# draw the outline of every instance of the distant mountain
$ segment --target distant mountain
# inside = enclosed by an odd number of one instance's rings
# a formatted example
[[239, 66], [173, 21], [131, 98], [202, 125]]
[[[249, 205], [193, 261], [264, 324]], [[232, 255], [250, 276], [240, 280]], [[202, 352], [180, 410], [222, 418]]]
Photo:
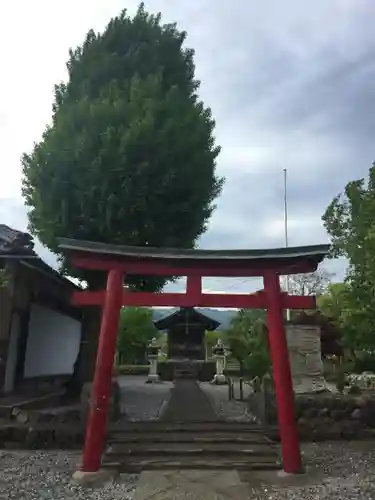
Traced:
[[[237, 312], [236, 310], [230, 309], [227, 310], [211, 308], [194, 308], [199, 312], [215, 320], [220, 323], [220, 324], [217, 330], [226, 330], [230, 326], [230, 322]], [[178, 308], [161, 308], [157, 309], [152, 309], [153, 317], [153, 321], [157, 321], [166, 316], [173, 314]]]

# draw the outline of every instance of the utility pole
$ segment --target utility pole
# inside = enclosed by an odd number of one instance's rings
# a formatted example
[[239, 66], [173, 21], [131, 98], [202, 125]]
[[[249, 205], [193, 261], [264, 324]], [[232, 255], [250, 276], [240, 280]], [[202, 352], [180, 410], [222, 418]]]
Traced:
[[[287, 193], [287, 169], [285, 168], [283, 169], [284, 175], [284, 218], [285, 240], [285, 247], [288, 248], [288, 214]], [[288, 294], [289, 292], [289, 278], [287, 274], [286, 279], [286, 290]], [[287, 317], [287, 321], [290, 321], [290, 309], [287, 309], [286, 313]]]

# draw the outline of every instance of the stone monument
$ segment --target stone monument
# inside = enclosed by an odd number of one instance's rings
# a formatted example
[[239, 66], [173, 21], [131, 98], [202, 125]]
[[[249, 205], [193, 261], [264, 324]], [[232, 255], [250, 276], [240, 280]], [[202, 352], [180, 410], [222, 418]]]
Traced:
[[329, 390], [324, 375], [323, 364], [321, 354], [320, 327], [311, 325], [298, 325], [288, 324], [286, 327], [286, 333], [293, 383], [294, 392], [298, 394], [324, 392]]

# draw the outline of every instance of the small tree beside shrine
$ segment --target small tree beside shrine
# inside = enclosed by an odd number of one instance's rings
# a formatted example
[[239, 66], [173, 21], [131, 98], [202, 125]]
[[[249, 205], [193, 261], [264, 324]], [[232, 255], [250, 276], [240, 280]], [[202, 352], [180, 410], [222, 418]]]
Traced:
[[117, 341], [118, 364], [133, 364], [140, 363], [147, 364], [146, 353], [149, 342], [155, 337], [159, 337], [159, 333], [152, 321], [152, 312], [150, 308], [132, 307], [125, 307], [121, 310], [119, 322], [119, 329]]
[[268, 335], [266, 324], [266, 315], [264, 310], [247, 310], [241, 309], [233, 319], [227, 333], [228, 344], [231, 354], [240, 364], [250, 377], [261, 377], [269, 371], [270, 367], [270, 360], [267, 337]]
[[332, 242], [332, 257], [345, 257], [349, 262], [347, 274], [344, 281], [345, 285], [335, 290], [336, 294], [335, 300], [339, 300], [342, 307], [342, 314], [340, 314], [340, 323], [343, 331], [344, 343], [351, 348], [354, 356], [357, 350], [375, 351], [375, 337], [373, 333], [375, 328], [375, 316], [373, 312], [375, 308], [375, 225], [373, 216], [375, 209], [375, 162], [370, 169], [368, 177], [349, 182], [345, 187], [342, 193], [336, 196], [327, 208], [322, 218], [325, 228], [329, 234]]

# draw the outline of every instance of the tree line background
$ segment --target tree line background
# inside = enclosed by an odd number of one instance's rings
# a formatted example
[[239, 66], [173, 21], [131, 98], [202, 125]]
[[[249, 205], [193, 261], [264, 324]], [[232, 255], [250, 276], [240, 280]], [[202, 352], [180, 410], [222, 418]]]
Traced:
[[[367, 325], [360, 324], [358, 313], [353, 307], [351, 300], [351, 290], [349, 282], [332, 282], [333, 275], [322, 268], [313, 273], [289, 276], [289, 293], [299, 295], [317, 295], [317, 311], [291, 311], [291, 321], [315, 324], [321, 328], [322, 357], [327, 360], [340, 358], [346, 369], [359, 373], [368, 370], [375, 371], [375, 344], [367, 329]], [[230, 350], [230, 357], [240, 363], [249, 377], [262, 376], [271, 371], [270, 355], [268, 349], [266, 311], [262, 310], [242, 310], [235, 312], [228, 329], [207, 331], [205, 336], [208, 358], [212, 356], [212, 348], [220, 337]], [[147, 364], [146, 347], [153, 337], [157, 338], [165, 358], [167, 351], [167, 334], [159, 332], [154, 326], [152, 319], [152, 310], [148, 308], [122, 308], [118, 339], [118, 364]], [[284, 279], [284, 289], [286, 284]]]

